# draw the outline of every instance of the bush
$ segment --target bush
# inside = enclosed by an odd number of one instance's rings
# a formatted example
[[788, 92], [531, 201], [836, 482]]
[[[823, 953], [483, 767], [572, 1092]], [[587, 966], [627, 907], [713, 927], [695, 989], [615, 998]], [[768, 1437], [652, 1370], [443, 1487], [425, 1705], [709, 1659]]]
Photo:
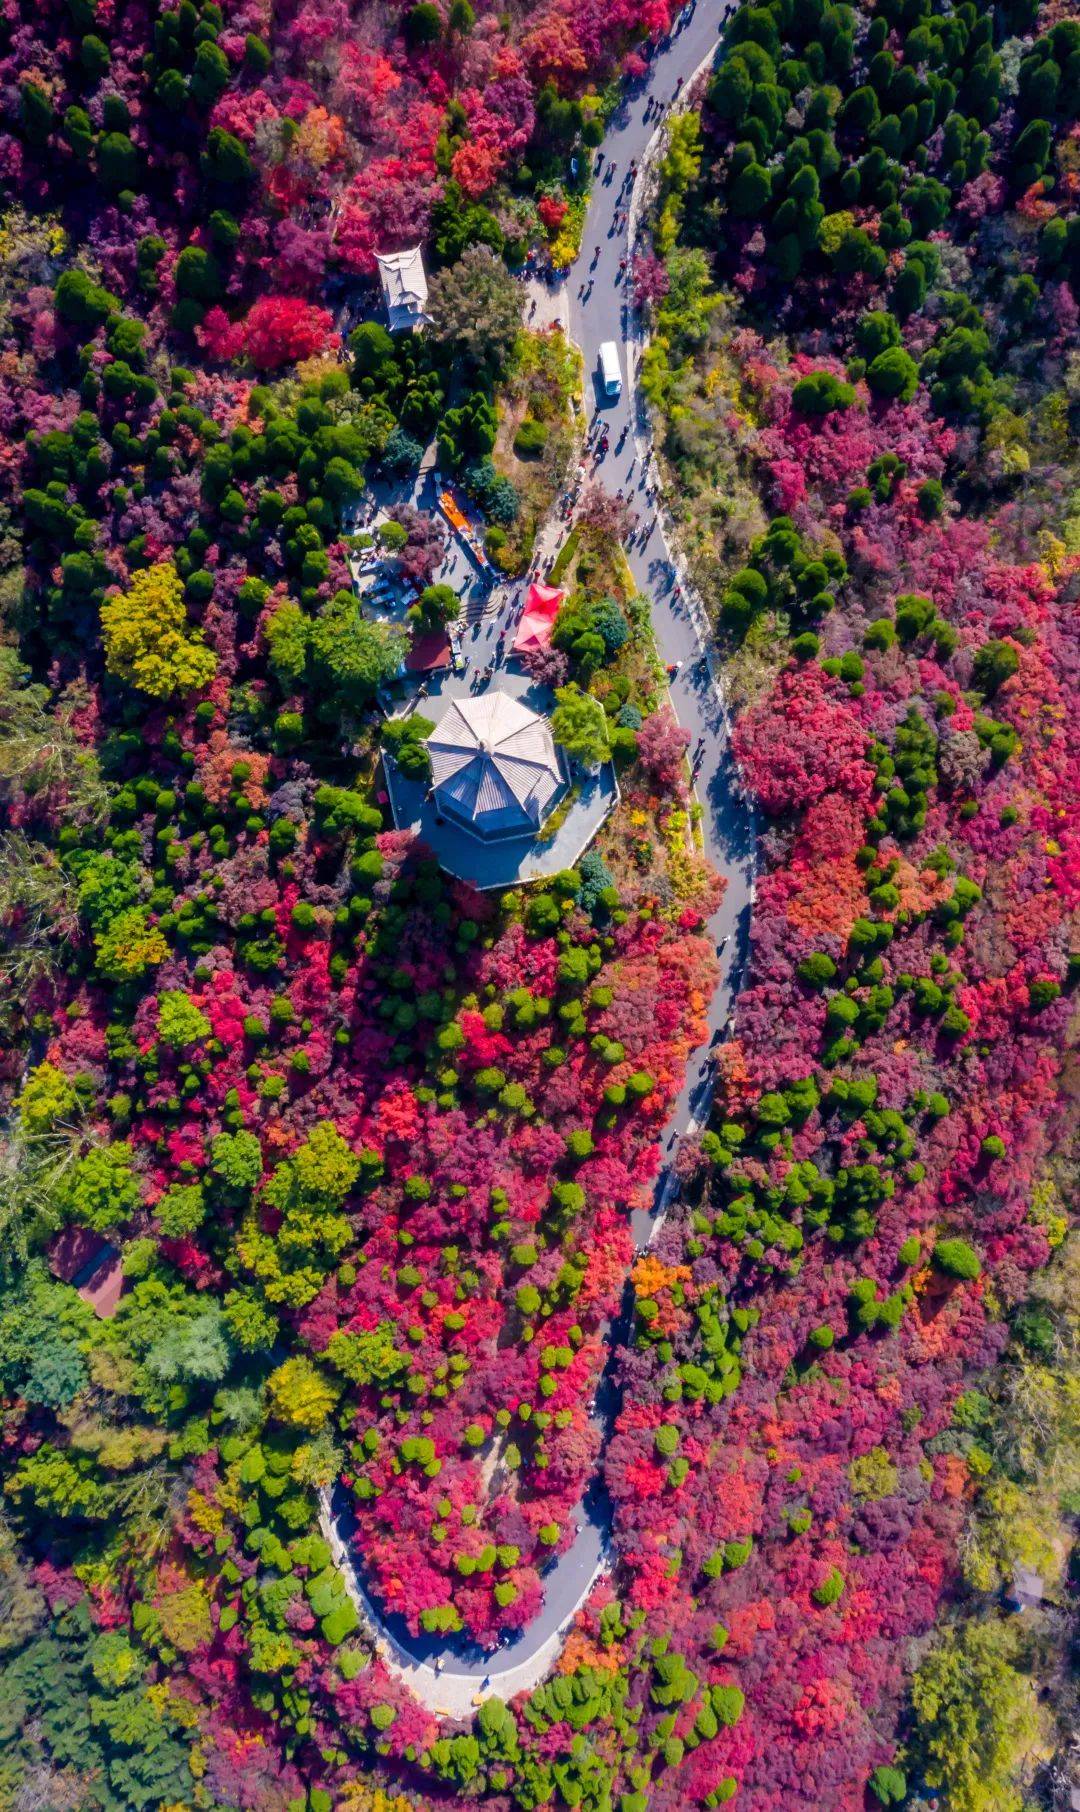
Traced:
[[100, 135], [97, 146], [97, 162], [99, 176], [104, 186], [115, 191], [133, 188], [138, 179], [139, 162], [137, 150], [131, 139], [125, 133], [110, 132]]
[[1047, 978], [1031, 981], [1028, 988], [1029, 1005], [1032, 1012], [1039, 1013], [1043, 1011], [1059, 998], [1061, 993], [1061, 985], [1055, 980]]
[[105, 322], [112, 312], [119, 312], [120, 304], [117, 298], [100, 286], [92, 283], [83, 270], [73, 269], [64, 272], [58, 280], [54, 294], [56, 309], [62, 319], [78, 328], [93, 330]]
[[545, 424], [527, 416], [518, 428], [513, 444], [515, 453], [520, 459], [537, 458], [545, 449], [549, 436], [549, 430]]
[[356, 1630], [360, 1621], [356, 1608], [351, 1599], [346, 1598], [329, 1613], [320, 1620], [320, 1630], [325, 1641], [333, 1646], [337, 1646]]
[[893, 1766], [883, 1765], [875, 1768], [869, 1782], [870, 1789], [881, 1806], [901, 1805], [907, 1796], [907, 1780], [904, 1772]]
[[990, 640], [982, 645], [976, 652], [973, 663], [973, 685], [986, 697], [992, 696], [1003, 682], [1018, 671], [1020, 663], [1019, 653], [1012, 643], [999, 640]]
[[935, 1243], [933, 1250], [933, 1262], [937, 1269], [948, 1276], [959, 1280], [972, 1281], [980, 1275], [981, 1263], [973, 1248], [960, 1238], [948, 1238]]
[[885, 352], [900, 345], [900, 327], [894, 316], [886, 311], [876, 310], [863, 314], [856, 328], [856, 342], [864, 358], [872, 362]]
[[868, 625], [863, 638], [864, 645], [867, 649], [885, 652], [896, 643], [896, 631], [892, 619], [883, 617], [876, 619]]
[[731, 1727], [737, 1724], [742, 1715], [745, 1702], [744, 1694], [738, 1687], [731, 1685], [716, 1685], [711, 1689], [710, 1698], [713, 1711], [721, 1725]]
[[406, 40], [412, 50], [436, 43], [442, 34], [442, 18], [439, 8], [429, 0], [422, 0], [405, 15], [404, 25]]
[[919, 376], [915, 362], [903, 348], [895, 346], [881, 352], [871, 363], [866, 374], [868, 386], [877, 396], [907, 402], [913, 397], [918, 386]]
[[835, 1566], [820, 1585], [813, 1589], [811, 1595], [815, 1604], [822, 1608], [826, 1608], [836, 1603], [845, 1591], [845, 1584], [843, 1576]]
[[811, 953], [799, 963], [797, 971], [801, 979], [817, 989], [823, 988], [836, 977], [837, 969], [834, 960], [825, 952], [816, 951]]
[[424, 450], [419, 442], [399, 427], [395, 427], [388, 438], [382, 452], [381, 463], [384, 469], [393, 474], [401, 474], [416, 471], [419, 467]]
[[944, 493], [940, 481], [933, 479], [927, 479], [918, 487], [917, 496], [919, 511], [925, 520], [936, 520], [942, 516], [944, 508]]
[[764, 211], [770, 199], [772, 184], [769, 170], [757, 162], [750, 162], [736, 177], [730, 189], [729, 200], [732, 212], [741, 218], [754, 218]]
[[180, 252], [175, 269], [175, 278], [178, 295], [203, 302], [215, 301], [222, 290], [221, 272], [216, 260], [200, 247], [189, 245]]
[[792, 406], [801, 413], [822, 418], [828, 414], [851, 406], [857, 400], [854, 388], [831, 372], [815, 371], [800, 379], [792, 390]]

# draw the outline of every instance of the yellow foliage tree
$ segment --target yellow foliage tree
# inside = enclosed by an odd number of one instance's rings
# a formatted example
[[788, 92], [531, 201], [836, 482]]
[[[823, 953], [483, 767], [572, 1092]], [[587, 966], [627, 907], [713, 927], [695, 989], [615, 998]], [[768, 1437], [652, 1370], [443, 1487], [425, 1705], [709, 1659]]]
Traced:
[[189, 1654], [212, 1641], [214, 1633], [209, 1598], [201, 1586], [194, 1581], [182, 1589], [163, 1596], [156, 1607], [162, 1631], [168, 1643], [182, 1653]]
[[156, 925], [151, 925], [145, 907], [132, 907], [116, 914], [104, 931], [95, 934], [96, 966], [99, 972], [110, 979], [121, 982], [138, 979], [151, 967], [165, 960], [169, 947], [163, 934]]
[[947, 1630], [916, 1671], [912, 1685], [912, 1700], [917, 1720], [915, 1742], [928, 1785], [943, 1788], [953, 1812], [1022, 1812], [1023, 1796], [1016, 1784], [1041, 1737], [1042, 1721], [1029, 1676], [1012, 1664], [1019, 1659], [1020, 1637], [1015, 1625], [999, 1621]]
[[286, 1423], [315, 1433], [321, 1428], [334, 1407], [337, 1393], [325, 1376], [305, 1357], [295, 1357], [287, 1361], [271, 1374], [268, 1385], [274, 1416]]
[[662, 258], [675, 247], [687, 194], [700, 173], [702, 154], [702, 133], [700, 117], [696, 112], [690, 111], [677, 115], [670, 121], [668, 148], [660, 169], [660, 209], [654, 234], [655, 248]]
[[388, 1796], [381, 1787], [371, 1785], [360, 1777], [345, 1785], [335, 1803], [335, 1812], [415, 1812], [414, 1804], [403, 1796]]
[[30, 1072], [22, 1091], [15, 1103], [23, 1131], [34, 1135], [49, 1132], [59, 1122], [71, 1119], [78, 1109], [78, 1097], [66, 1074], [50, 1062], [44, 1060]]
[[174, 565], [168, 561], [136, 573], [127, 592], [110, 597], [102, 606], [101, 616], [108, 671], [155, 698], [167, 698], [178, 692], [204, 687], [215, 676], [216, 656], [204, 644], [200, 633], [188, 626], [183, 597], [183, 583]]

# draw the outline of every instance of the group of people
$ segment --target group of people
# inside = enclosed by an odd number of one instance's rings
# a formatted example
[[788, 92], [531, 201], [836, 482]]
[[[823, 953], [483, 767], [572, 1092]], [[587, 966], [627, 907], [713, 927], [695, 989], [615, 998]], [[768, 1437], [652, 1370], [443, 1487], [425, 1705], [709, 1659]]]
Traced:
[[[609, 239], [627, 230], [629, 219], [629, 208], [638, 167], [638, 159], [631, 159], [623, 176], [616, 199], [608, 232]], [[600, 178], [605, 189], [613, 184], [618, 168], [617, 163], [598, 150], [594, 166], [594, 175]], [[599, 260], [601, 247], [597, 243], [594, 247], [589, 276], [579, 287], [578, 299], [588, 301], [594, 285], [592, 274]], [[664, 112], [665, 104], [658, 96], [651, 95], [647, 98], [642, 122], [648, 124], [654, 117], [658, 120]], [[693, 16], [697, 0], [692, 0], [691, 4], [683, 8], [676, 31], [680, 31]], [[622, 284], [629, 274], [630, 260], [625, 257], [620, 260], [616, 284]], [[673, 100], [682, 92], [683, 79], [680, 75], [675, 84]]]
[[592, 452], [598, 461], [606, 455], [610, 445], [610, 429], [597, 414], [593, 419], [588, 431], [586, 442], [587, 449]]

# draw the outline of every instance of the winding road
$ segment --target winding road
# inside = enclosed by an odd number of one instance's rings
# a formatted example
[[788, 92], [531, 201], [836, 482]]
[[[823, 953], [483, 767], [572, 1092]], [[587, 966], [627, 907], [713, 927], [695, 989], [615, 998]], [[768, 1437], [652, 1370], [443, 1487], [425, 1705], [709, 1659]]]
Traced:
[[[678, 18], [667, 44], [652, 59], [647, 79], [625, 98], [606, 133], [582, 238], [582, 252], [566, 276], [571, 334], [583, 353], [588, 417], [598, 410], [610, 428], [610, 449], [597, 474], [610, 493], [622, 489], [646, 521], [651, 511], [641, 487], [649, 440], [648, 418], [634, 380], [642, 344], [620, 260], [629, 258], [628, 232], [635, 227], [647, 166], [672, 105], [715, 54], [723, 24], [735, 7], [698, 0]], [[678, 670], [671, 686], [672, 705], [702, 755], [697, 781], [704, 852], [728, 881], [723, 901], [707, 928], [721, 958], [721, 980], [708, 1009], [710, 1034], [722, 1028], [732, 1009], [747, 948], [753, 893], [754, 828], [730, 752], [723, 699], [704, 637], [704, 616], [687, 581], [676, 581], [677, 563], [658, 515], [645, 541], [628, 548], [629, 563], [640, 591], [651, 599], [654, 632], [662, 659]], [[551, 1668], [575, 1614], [607, 1560], [611, 1505], [597, 1476], [581, 1502], [577, 1536], [544, 1574], [545, 1606], [525, 1630], [492, 1653], [437, 1636], [412, 1638], [400, 1617], [385, 1617], [369, 1596], [356, 1566], [348, 1495], [342, 1488], [322, 1494], [320, 1523], [362, 1618], [384, 1660], [430, 1711], [467, 1720], [478, 1702], [494, 1694], [506, 1699], [535, 1687]], [[669, 1159], [676, 1140], [699, 1123], [709, 1099], [708, 1046], [696, 1052], [663, 1134], [663, 1164], [651, 1210], [635, 1212], [631, 1225], [636, 1247], [644, 1250], [657, 1231], [675, 1184]], [[597, 1395], [596, 1413], [609, 1427], [618, 1403], [613, 1361], [630, 1327], [626, 1308], [611, 1331], [609, 1361]], [[609, 339], [619, 346], [625, 384], [618, 400], [602, 398], [595, 384], [600, 344]], [[629, 227], [614, 227], [615, 213], [629, 213]], [[624, 187], [632, 161], [637, 165], [636, 179]]]

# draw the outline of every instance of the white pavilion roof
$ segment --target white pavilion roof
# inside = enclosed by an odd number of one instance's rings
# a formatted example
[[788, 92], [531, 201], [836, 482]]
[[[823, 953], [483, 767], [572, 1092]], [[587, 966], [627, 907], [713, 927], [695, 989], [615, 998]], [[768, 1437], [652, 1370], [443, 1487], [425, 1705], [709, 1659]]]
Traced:
[[407, 250], [376, 255], [391, 332], [400, 327], [415, 327], [423, 321], [428, 289], [420, 245]]
[[534, 833], [565, 783], [548, 721], [506, 693], [497, 690], [451, 702], [427, 742], [438, 807], [481, 838]]

